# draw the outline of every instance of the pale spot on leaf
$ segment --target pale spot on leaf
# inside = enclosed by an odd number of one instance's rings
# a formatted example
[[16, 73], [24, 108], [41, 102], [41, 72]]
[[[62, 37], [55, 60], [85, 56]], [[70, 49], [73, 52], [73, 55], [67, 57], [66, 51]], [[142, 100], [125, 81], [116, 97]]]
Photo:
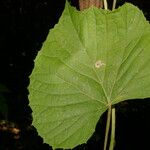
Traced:
[[95, 68], [99, 68], [106, 65], [106, 64], [101, 61], [102, 60], [97, 60], [99, 61], [96, 61], [95, 66]]

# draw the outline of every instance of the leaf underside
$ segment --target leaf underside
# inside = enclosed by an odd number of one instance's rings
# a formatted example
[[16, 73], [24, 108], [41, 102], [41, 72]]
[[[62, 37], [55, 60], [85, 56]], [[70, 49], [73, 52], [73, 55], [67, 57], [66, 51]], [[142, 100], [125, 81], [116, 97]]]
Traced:
[[114, 11], [108, 11], [92, 7], [84, 11], [78, 11], [67, 2], [63, 13], [57, 25], [50, 32], [35, 60], [35, 66], [30, 77], [29, 93], [30, 104], [32, 108], [34, 120], [33, 124], [37, 129], [40, 135], [44, 138], [44, 142], [46, 142], [53, 146], [53, 148], [60, 148], [69, 149], [86, 142], [91, 136], [95, 130], [95, 127], [101, 115], [108, 109], [108, 105], [112, 105], [128, 99], [146, 98], [150, 97], [150, 26], [143, 15], [143, 13], [136, 7], [127, 3], [121, 7]]

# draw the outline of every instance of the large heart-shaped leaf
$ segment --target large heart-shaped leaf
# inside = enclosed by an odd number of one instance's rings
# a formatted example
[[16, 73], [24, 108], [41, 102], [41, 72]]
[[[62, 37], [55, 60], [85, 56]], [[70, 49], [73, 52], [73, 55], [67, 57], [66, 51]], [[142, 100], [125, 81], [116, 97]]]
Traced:
[[53, 30], [51, 30], [41, 50], [38, 54], [35, 60], [35, 66], [30, 77], [29, 96], [31, 106], [33, 110], [34, 126], [38, 129], [39, 133], [44, 139], [44, 141], [56, 148], [72, 148], [81, 143], [85, 143], [95, 130], [95, 127], [100, 116], [107, 110], [109, 105], [115, 104], [127, 99], [144, 98], [150, 97], [150, 26], [144, 17], [142, 12], [136, 7], [130, 4], [126, 4], [114, 11], [108, 11], [92, 7], [87, 10], [81, 12], [70, 6], [67, 2], [63, 13], [58, 23]]

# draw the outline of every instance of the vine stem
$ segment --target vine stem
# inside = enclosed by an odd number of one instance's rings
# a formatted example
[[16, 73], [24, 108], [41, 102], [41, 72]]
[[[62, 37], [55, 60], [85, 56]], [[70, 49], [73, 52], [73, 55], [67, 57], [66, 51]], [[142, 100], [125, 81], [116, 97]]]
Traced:
[[113, 4], [112, 9], [113, 11], [115, 9], [117, 0], [113, 0]]
[[106, 11], [108, 8], [107, 0], [104, 0], [104, 7]]
[[111, 137], [110, 141], [109, 150], [113, 150], [115, 145], [115, 129], [116, 119], [115, 108], [112, 108], [112, 114], [111, 118], [112, 116], [111, 121]]
[[108, 141], [109, 130], [110, 128], [111, 114], [112, 109], [111, 108], [111, 104], [109, 104], [107, 115], [107, 119], [106, 126], [105, 135], [104, 146], [103, 150], [106, 150]]

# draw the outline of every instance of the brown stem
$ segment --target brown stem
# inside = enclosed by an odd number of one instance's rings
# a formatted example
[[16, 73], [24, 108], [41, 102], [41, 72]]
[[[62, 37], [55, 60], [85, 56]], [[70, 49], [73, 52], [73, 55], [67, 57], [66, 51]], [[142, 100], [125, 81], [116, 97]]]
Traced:
[[103, 8], [103, 0], [79, 0], [79, 9], [82, 10], [89, 8], [90, 6], [94, 6], [98, 8]]

